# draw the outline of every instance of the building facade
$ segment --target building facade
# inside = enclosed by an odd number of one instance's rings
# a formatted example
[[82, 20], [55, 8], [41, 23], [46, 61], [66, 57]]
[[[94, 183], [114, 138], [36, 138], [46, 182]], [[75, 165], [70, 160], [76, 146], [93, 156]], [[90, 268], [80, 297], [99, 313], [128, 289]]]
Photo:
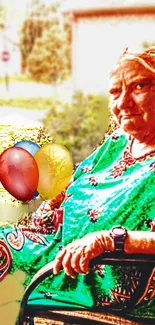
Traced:
[[128, 0], [124, 1], [98, 0], [85, 0], [81, 1], [71, 0], [64, 3], [63, 7], [61, 9], [64, 15], [68, 14], [72, 14], [72, 29], [73, 33], [72, 56], [72, 68], [73, 85], [74, 91], [81, 90], [86, 93], [107, 93], [109, 73], [115, 64], [118, 58], [127, 46], [131, 51], [138, 51], [142, 49], [146, 43], [151, 44], [155, 41], [155, 1], [140, 0], [134, 1]]

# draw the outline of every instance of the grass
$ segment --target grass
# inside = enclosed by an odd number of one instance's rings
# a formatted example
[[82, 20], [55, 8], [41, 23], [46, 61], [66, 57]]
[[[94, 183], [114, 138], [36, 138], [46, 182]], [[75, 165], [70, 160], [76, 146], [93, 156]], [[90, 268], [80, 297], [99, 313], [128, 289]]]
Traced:
[[[28, 82], [32, 81], [31, 78], [25, 75], [15, 75], [13, 76], [9, 76], [9, 82], [20, 82], [18, 81], [23, 82]], [[0, 83], [5, 83], [5, 77], [0, 77]]]
[[54, 105], [54, 101], [50, 98], [47, 98], [38, 97], [34, 98], [20, 98], [8, 99], [0, 98], [0, 105], [1, 107], [4, 106], [14, 107], [30, 109], [39, 110], [45, 110], [50, 108]]

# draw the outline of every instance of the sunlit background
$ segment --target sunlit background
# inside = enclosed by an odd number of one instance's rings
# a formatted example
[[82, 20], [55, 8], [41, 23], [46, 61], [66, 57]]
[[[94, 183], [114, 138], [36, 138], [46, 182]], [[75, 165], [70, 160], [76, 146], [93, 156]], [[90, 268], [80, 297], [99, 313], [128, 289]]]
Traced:
[[155, 44], [155, 5], [154, 0], [129, 0], [123, 1], [117, 0], [16, 0], [0, 0], [0, 96], [1, 124], [5, 125], [10, 124], [16, 126], [42, 126], [46, 128], [53, 139], [66, 146], [71, 152], [75, 162], [81, 161], [102, 141], [109, 122], [108, 93], [109, 73], [114, 66], [118, 58], [126, 47], [131, 51], [139, 51]]
[[[155, 45], [155, 0], [34, 0], [0, 0], [0, 154], [6, 149], [15, 145], [18, 141], [27, 140], [32, 141], [40, 146], [53, 141], [66, 147], [71, 153], [75, 166], [92, 152], [117, 127], [109, 113], [108, 100], [108, 82], [109, 72], [126, 46], [132, 51], [142, 50], [151, 45]], [[20, 202], [5, 190], [0, 183], [0, 208], [1, 222], [13, 222], [35, 210], [39, 203], [35, 201], [31, 206]], [[0, 311], [7, 324], [13, 325], [10, 320], [6, 321], [7, 316], [11, 317], [9, 304], [7, 308]], [[16, 309], [18, 314], [19, 305], [17, 303]], [[43, 325], [47, 324], [43, 319]]]
[[[109, 72], [114, 65], [116, 60], [126, 46], [132, 50], [137, 51], [142, 50], [144, 42], [151, 44], [155, 41], [154, 24], [155, 13], [138, 15], [123, 15], [119, 16], [116, 10], [116, 15], [109, 15], [103, 14], [103, 9], [101, 13], [98, 17], [92, 10], [92, 16], [83, 18], [81, 13], [76, 21], [73, 19], [72, 29], [73, 33], [72, 54], [72, 74], [66, 83], [66, 93], [69, 92], [66, 96], [68, 100], [73, 91], [77, 90], [81, 90], [87, 93], [98, 93], [107, 92], [108, 86], [108, 78]], [[64, 18], [63, 12], [68, 10], [68, 14], [78, 10], [85, 12], [90, 8], [107, 8], [109, 2], [109, 9], [111, 4], [117, 8], [121, 7], [134, 6], [138, 4], [138, 6], [150, 6], [154, 5], [154, 1], [137, 0], [136, 2], [132, 0], [122, 1], [108, 1], [108, 3], [105, 0], [92, 1], [78, 1], [74, 0], [70, 1], [45, 0], [41, 1], [31, 0], [1, 0], [0, 4], [6, 7], [7, 13], [5, 28], [1, 31], [0, 40], [0, 50], [7, 49], [12, 56], [7, 65], [0, 61], [0, 76], [4, 75], [7, 67], [9, 75], [16, 74], [21, 72], [21, 52], [19, 46], [21, 29], [25, 19], [28, 19], [30, 13], [42, 3], [47, 6], [52, 5], [59, 4], [59, 8], [62, 8], [62, 22]], [[8, 38], [11, 42], [4, 42], [4, 38], [2, 34]], [[47, 19], [40, 11], [40, 19]], [[33, 13], [33, 20], [37, 19]]]

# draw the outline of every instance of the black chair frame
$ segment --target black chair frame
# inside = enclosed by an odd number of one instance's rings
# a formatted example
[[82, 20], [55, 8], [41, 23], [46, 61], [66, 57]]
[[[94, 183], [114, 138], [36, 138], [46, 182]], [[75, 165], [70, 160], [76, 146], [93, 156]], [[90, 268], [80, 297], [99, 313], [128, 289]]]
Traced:
[[[123, 265], [121, 266], [137, 265], [142, 267], [145, 275], [142, 279], [140, 283], [133, 296], [128, 303], [124, 304], [120, 307], [119, 305], [112, 309], [107, 306], [102, 307], [98, 307], [83, 309], [58, 307], [50, 308], [49, 306], [31, 305], [28, 304], [28, 300], [30, 296], [33, 291], [41, 282], [47, 278], [52, 275], [53, 271], [47, 264], [46, 270], [43, 266], [43, 273], [41, 268], [26, 289], [22, 300], [19, 318], [16, 325], [34, 325], [34, 318], [37, 317], [59, 321], [69, 324], [79, 324], [83, 325], [88, 323], [94, 325], [101, 324], [105, 325], [110, 324], [115, 324], [106, 321], [104, 316], [102, 319], [101, 315], [105, 315], [108, 313], [122, 318], [127, 319], [125, 324], [129, 324], [127, 322], [128, 319], [130, 322], [130, 316], [126, 316], [129, 310], [131, 310], [136, 304], [143, 293], [149, 277], [152, 271], [155, 266], [155, 255], [150, 255], [136, 254], [132, 255], [128, 254], [105, 253], [97, 257], [90, 261], [90, 269], [94, 267], [96, 264], [103, 265]], [[147, 324], [145, 325], [155, 324], [155, 319], [141, 319], [137, 320], [132, 317], [130, 324]], [[91, 316], [88, 317], [90, 311]], [[92, 317], [94, 312], [94, 318]], [[97, 317], [98, 314], [101, 317]]]

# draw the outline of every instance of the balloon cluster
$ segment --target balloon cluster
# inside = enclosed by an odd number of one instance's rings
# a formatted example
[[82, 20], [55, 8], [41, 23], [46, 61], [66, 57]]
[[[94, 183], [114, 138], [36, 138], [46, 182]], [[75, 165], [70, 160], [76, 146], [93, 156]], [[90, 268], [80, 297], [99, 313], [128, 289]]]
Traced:
[[25, 202], [35, 199], [39, 195], [44, 199], [52, 199], [65, 189], [69, 182], [73, 171], [73, 160], [68, 150], [62, 145], [51, 143], [46, 144], [40, 147], [35, 143], [31, 141], [24, 140], [16, 143], [13, 147], [4, 150], [0, 156], [0, 181], [7, 191], [18, 200]]

